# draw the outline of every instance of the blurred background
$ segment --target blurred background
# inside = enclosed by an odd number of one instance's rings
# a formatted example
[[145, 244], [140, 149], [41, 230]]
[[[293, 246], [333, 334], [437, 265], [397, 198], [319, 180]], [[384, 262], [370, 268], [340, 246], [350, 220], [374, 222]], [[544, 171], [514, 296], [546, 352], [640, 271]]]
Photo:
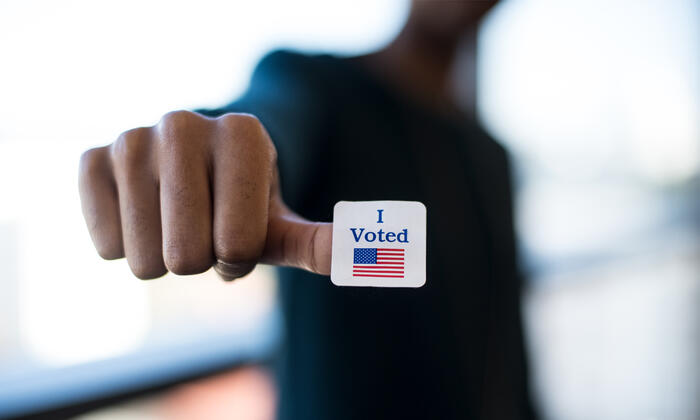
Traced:
[[[104, 262], [97, 257], [83, 223], [77, 191], [77, 163], [82, 150], [111, 142], [126, 128], [154, 124], [165, 111], [222, 105], [241, 93], [256, 62], [272, 48], [287, 47], [304, 51], [354, 55], [378, 49], [394, 37], [408, 14], [405, 0], [326, 2], [318, 0], [276, 1], [118, 1], [108, 2], [33, 0], [0, 4], [0, 417], [101, 399], [213, 372], [225, 373], [89, 413], [83, 418], [202, 418], [207, 406], [209, 418], [271, 418], [276, 394], [268, 374], [250, 364], [264, 361], [281, 337], [274, 270], [263, 266], [244, 279], [227, 285], [211, 273], [143, 282], [132, 277], [124, 261]], [[524, 297], [527, 334], [537, 403], [546, 419], [700, 419], [700, 3], [696, 0], [634, 0], [594, 1], [508, 0], [496, 7], [483, 23], [479, 40], [478, 113], [487, 130], [510, 150], [516, 166], [518, 235], [528, 286]]]

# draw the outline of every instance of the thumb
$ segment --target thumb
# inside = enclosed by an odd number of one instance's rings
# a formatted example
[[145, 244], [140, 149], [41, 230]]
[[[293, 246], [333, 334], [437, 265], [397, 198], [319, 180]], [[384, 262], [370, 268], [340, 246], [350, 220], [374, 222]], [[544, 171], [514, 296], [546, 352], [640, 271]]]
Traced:
[[277, 196], [271, 202], [266, 243], [261, 262], [275, 265], [296, 267], [322, 275], [329, 275], [331, 270], [332, 230], [332, 223], [311, 222], [299, 216], [286, 207]]

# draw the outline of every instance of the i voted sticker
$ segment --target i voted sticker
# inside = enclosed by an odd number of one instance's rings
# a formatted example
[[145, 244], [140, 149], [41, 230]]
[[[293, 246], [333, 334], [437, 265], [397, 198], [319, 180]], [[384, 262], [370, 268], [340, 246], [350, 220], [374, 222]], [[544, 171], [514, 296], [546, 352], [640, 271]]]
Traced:
[[334, 284], [340, 286], [389, 287], [422, 287], [426, 280], [426, 208], [422, 203], [413, 201], [367, 201], [359, 202], [339, 201], [334, 208], [331, 279]]

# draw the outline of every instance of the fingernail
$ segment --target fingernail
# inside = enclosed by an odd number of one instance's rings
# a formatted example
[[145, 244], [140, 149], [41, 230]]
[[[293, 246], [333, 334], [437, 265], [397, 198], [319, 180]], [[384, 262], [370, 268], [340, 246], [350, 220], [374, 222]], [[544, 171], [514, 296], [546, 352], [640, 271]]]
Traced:
[[232, 281], [236, 279], [244, 276], [251, 272], [255, 268], [256, 264], [255, 262], [228, 263], [217, 259], [216, 263], [213, 266], [214, 269], [221, 278], [226, 281]]

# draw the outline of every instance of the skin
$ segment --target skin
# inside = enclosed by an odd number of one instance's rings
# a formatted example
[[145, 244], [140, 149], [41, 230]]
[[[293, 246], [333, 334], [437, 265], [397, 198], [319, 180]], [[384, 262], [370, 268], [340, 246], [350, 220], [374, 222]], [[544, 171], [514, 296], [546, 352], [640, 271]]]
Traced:
[[[455, 82], [471, 85], [466, 87], [471, 97], [466, 100], [473, 102], [476, 89], [475, 70], [476, 36], [479, 20], [498, 2], [477, 0], [414, 0], [406, 24], [395, 40], [385, 48], [375, 53], [359, 57], [358, 60], [373, 72], [424, 104], [439, 111], [452, 111], [457, 108], [455, 95], [458, 89]], [[460, 66], [456, 66], [459, 51], [467, 60]]]
[[[332, 233], [332, 224], [307, 221], [294, 213], [282, 201], [279, 189], [275, 148], [266, 130], [256, 117], [248, 114], [227, 114], [215, 119], [186, 111], [167, 113], [156, 126], [132, 129], [123, 133], [110, 145], [86, 151], [81, 158], [79, 182], [82, 209], [91, 237], [100, 256], [108, 260], [126, 257], [133, 273], [140, 279], [150, 279], [162, 276], [168, 271], [181, 275], [201, 273], [212, 267], [227, 281], [249, 274], [258, 262], [299, 268], [325, 275], [330, 273]], [[495, 2], [485, 1], [452, 1], [422, 0], [413, 2], [410, 17], [400, 35], [386, 48], [376, 53], [356, 58], [364, 66], [430, 106], [440, 108], [453, 107], [451, 74], [458, 45], [465, 34], [474, 33], [477, 22]]]

